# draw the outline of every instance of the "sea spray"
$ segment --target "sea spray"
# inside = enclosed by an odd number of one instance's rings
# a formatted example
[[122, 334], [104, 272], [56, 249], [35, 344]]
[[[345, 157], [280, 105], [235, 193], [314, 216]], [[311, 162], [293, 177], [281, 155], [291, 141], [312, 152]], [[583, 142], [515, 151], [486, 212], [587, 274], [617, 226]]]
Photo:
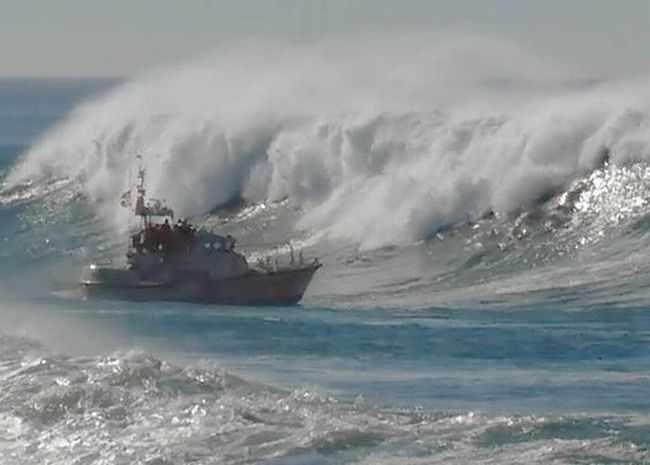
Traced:
[[117, 204], [120, 193], [127, 189], [135, 155], [141, 153], [148, 171], [148, 188], [153, 197], [164, 199], [182, 216], [200, 214], [240, 197], [249, 202], [271, 202], [287, 198], [304, 213], [295, 226], [334, 239], [346, 239], [365, 248], [414, 241], [453, 225], [492, 213], [509, 215], [530, 209], [598, 166], [600, 153], [606, 148], [615, 164], [643, 160], [650, 154], [650, 84], [646, 81], [564, 82], [547, 69], [544, 62], [505, 44], [467, 40], [422, 48], [405, 39], [371, 54], [366, 44], [338, 49], [330, 44], [290, 51], [277, 47], [226, 51], [177, 68], [134, 79], [106, 95], [79, 106], [64, 123], [49, 132], [25, 154], [22, 164], [9, 176], [8, 188], [26, 182], [49, 183], [58, 178], [74, 179], [102, 216], [119, 225], [127, 224]]

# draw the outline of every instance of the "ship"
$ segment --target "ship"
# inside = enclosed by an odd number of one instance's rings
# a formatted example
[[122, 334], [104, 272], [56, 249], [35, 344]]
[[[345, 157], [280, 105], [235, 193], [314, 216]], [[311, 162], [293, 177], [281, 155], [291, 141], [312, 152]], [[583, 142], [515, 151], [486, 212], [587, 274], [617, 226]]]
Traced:
[[291, 247], [289, 258], [283, 262], [266, 257], [258, 259], [254, 265], [250, 265], [245, 255], [237, 251], [235, 238], [196, 228], [185, 220], [174, 221], [174, 211], [159, 201], [146, 198], [145, 169], [139, 167], [134, 193], [130, 190], [122, 194], [121, 205], [131, 209], [139, 223], [135, 230], [130, 230], [126, 258], [126, 267], [118, 268], [92, 263], [85, 268], [81, 281], [81, 293], [86, 298], [92, 297], [145, 301], [173, 301], [208, 304], [255, 305], [295, 305], [301, 300], [315, 273], [322, 265], [317, 258], [306, 262], [301, 251], [298, 258]]

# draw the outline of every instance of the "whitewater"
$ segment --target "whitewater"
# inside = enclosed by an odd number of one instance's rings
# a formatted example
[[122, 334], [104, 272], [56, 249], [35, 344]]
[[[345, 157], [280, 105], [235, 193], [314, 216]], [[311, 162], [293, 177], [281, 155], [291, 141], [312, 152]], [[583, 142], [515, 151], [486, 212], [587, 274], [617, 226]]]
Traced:
[[[128, 80], [0, 80], [0, 462], [4, 464], [360, 463], [556, 463], [646, 463], [650, 462], [649, 317], [650, 81], [644, 76], [596, 76], [498, 41], [465, 38], [434, 43], [406, 38], [369, 44], [331, 43], [287, 49], [277, 44], [224, 50]], [[299, 307], [275, 308], [76, 300], [67, 294], [88, 262], [123, 264], [130, 217], [118, 200], [133, 179], [136, 155], [143, 158], [150, 193], [202, 227], [238, 237], [238, 247], [250, 257], [285, 256], [294, 248], [325, 263]]]

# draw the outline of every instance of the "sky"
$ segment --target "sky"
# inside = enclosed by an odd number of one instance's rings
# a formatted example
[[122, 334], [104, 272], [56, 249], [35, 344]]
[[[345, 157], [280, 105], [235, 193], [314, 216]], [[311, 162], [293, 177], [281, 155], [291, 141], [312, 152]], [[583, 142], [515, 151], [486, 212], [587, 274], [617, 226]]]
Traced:
[[419, 34], [423, 41], [435, 41], [448, 36], [469, 35], [503, 40], [544, 56], [583, 67], [598, 75], [646, 75], [650, 70], [650, 0], [373, 0], [4, 0], [0, 0], [0, 77], [126, 77], [163, 67], [223, 48], [272, 42], [292, 46], [329, 41], [371, 41], [375, 38]]

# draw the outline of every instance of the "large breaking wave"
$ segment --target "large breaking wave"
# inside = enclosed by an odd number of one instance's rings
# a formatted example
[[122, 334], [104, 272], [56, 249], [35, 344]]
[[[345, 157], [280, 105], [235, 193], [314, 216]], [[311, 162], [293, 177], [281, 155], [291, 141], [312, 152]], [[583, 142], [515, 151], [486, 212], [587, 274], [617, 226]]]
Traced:
[[149, 175], [149, 186], [153, 196], [166, 199], [182, 216], [203, 213], [240, 197], [251, 203], [269, 203], [287, 198], [300, 212], [296, 227], [329, 239], [345, 239], [366, 248], [414, 241], [456, 224], [494, 214], [510, 215], [529, 210], [600, 166], [606, 153], [617, 166], [647, 159], [650, 153], [650, 83], [646, 80], [585, 81], [576, 73], [567, 81], [567, 70], [500, 43], [466, 40], [426, 47], [405, 39], [399, 43], [351, 46], [339, 44], [288, 51], [275, 47], [222, 52], [172, 70], [152, 74], [124, 84], [108, 94], [79, 106], [70, 117], [35, 144], [7, 181], [14, 188], [65, 178], [77, 182], [101, 213], [121, 224], [123, 216], [117, 207], [120, 192], [126, 189], [135, 154], [143, 154]]

